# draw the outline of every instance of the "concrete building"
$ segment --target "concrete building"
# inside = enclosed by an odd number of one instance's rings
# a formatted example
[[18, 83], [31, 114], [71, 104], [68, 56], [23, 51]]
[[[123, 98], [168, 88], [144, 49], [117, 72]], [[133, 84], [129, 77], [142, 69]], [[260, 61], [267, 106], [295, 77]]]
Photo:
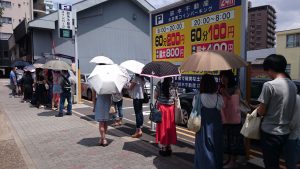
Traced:
[[250, 4], [250, 8], [248, 10], [248, 50], [255, 50], [269, 48], [273, 48], [275, 44], [276, 15], [276, 11], [275, 10], [272, 6], [268, 5], [255, 7], [252, 8]]
[[277, 42], [276, 53], [279, 54], [284, 55], [287, 60], [288, 64], [287, 68], [287, 72], [290, 73], [292, 79], [299, 80], [300, 80], [300, 28], [296, 29], [295, 29], [280, 31], [276, 33], [277, 38]]
[[[95, 66], [88, 62], [94, 57], [98, 55], [103, 55], [108, 57], [118, 64], [126, 60], [133, 59], [146, 63], [151, 61], [150, 50], [151, 52], [150, 31], [150, 24], [149, 11], [154, 9], [147, 1], [143, 0], [88, 0], [75, 3], [72, 8], [77, 10], [78, 26], [78, 54], [81, 72], [84, 73], [90, 73]], [[32, 54], [35, 58], [49, 54], [60, 54], [74, 57], [74, 44], [72, 39], [64, 39], [58, 38], [58, 16], [56, 11], [39, 19], [30, 22], [29, 27], [32, 37]]]
[[0, 20], [0, 67], [1, 71], [0, 76], [3, 76], [3, 74], [8, 72], [12, 60], [11, 55], [9, 51], [9, 45], [8, 41], [11, 37], [14, 32], [14, 30], [18, 25], [24, 21], [27, 21], [32, 20], [33, 16], [32, 9], [32, 0], [1, 0], [0, 5], [3, 9], [3, 14]]
[[39, 18], [45, 15], [46, 13], [46, 4], [45, 6], [44, 0], [32, 0], [33, 2], [33, 13], [34, 19]]
[[45, 0], [44, 2], [46, 9], [46, 14], [49, 14], [54, 12], [58, 9], [56, 9], [57, 6], [55, 5], [58, 5], [52, 2], [54, 1], [50, 0]]

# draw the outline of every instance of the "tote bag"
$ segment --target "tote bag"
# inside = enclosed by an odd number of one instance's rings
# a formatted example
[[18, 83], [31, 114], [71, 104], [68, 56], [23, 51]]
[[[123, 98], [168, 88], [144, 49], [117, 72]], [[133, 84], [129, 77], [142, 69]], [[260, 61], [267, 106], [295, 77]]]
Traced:
[[251, 114], [247, 114], [247, 116], [244, 124], [240, 132], [244, 137], [252, 139], [256, 139], [259, 140], [260, 138], [260, 126], [262, 118], [263, 117], [257, 117], [257, 109], [255, 109]]
[[177, 88], [175, 91], [176, 95], [174, 100], [175, 110], [175, 123], [178, 124], [182, 124], [183, 115], [182, 112], [180, 101], [180, 99], [178, 95]]
[[197, 94], [195, 97], [195, 104], [193, 108], [189, 118], [188, 121], [187, 125], [188, 129], [192, 131], [197, 132], [200, 130], [201, 126], [201, 107], [202, 109], [200, 94]]

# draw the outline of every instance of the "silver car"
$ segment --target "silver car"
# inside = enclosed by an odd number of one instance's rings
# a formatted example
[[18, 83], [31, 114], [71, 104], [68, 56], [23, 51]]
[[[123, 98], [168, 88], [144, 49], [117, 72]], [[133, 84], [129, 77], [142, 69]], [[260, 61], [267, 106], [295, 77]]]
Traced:
[[81, 93], [82, 97], [84, 97], [88, 99], [88, 100], [92, 100], [92, 90], [93, 90], [89, 83], [88, 84], [88, 80], [87, 80], [89, 76], [89, 74], [81, 74]]

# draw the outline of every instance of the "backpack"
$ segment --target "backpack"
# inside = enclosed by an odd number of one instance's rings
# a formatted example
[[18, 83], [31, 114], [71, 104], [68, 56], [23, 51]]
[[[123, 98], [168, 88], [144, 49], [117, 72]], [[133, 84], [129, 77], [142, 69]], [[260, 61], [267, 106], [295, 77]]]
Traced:
[[63, 78], [62, 81], [61, 85], [63, 92], [70, 92], [71, 90], [71, 84], [69, 80], [69, 79], [62, 75], [61, 77]]

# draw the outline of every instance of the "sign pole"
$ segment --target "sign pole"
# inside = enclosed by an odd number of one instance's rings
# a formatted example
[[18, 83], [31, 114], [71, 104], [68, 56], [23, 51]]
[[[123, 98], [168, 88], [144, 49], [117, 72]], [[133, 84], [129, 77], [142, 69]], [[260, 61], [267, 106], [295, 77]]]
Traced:
[[[150, 90], [150, 103], [154, 104], [154, 97], [153, 88], [154, 90], [153, 83], [153, 77], [151, 77], [150, 82], [150, 86], [151, 84], [150, 88], [151, 92]], [[155, 133], [156, 129], [156, 124], [151, 121], [151, 131], [154, 131]], [[151, 49], [152, 47], [152, 27], [150, 26], [150, 39]], [[152, 15], [150, 12], [149, 16], [150, 20], [150, 24], [151, 26], [152, 20]], [[153, 62], [152, 50], [150, 50], [150, 55]]]
[[73, 13], [74, 19], [74, 39], [75, 53], [74, 51], [75, 55], [75, 62], [76, 80], [77, 84], [76, 85], [75, 84], [76, 88], [77, 103], [79, 103], [80, 99], [79, 90], [79, 86], [80, 82], [79, 77], [79, 68], [78, 51], [78, 45], [77, 28], [77, 12], [75, 8], [74, 11], [73, 9], [74, 13], [74, 15]]

